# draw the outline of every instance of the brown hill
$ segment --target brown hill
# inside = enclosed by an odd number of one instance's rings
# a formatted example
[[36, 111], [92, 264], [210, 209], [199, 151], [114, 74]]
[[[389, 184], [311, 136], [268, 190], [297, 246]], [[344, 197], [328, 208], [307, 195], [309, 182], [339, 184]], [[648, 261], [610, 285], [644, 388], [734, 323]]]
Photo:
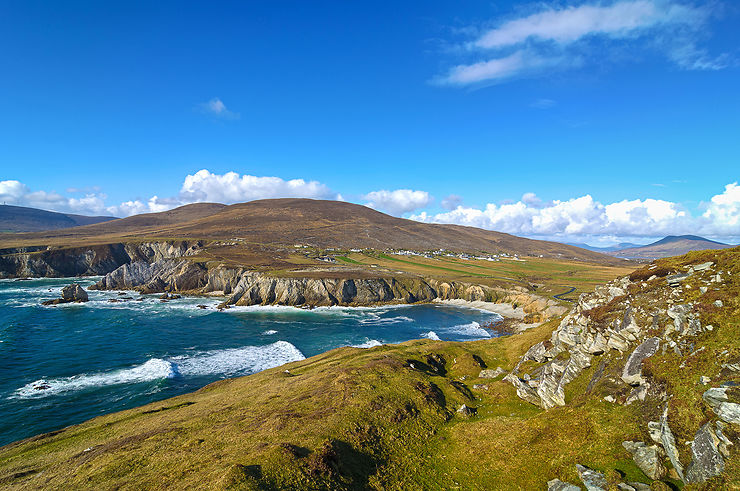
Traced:
[[631, 259], [642, 259], [649, 260], [682, 255], [694, 251], [731, 248], [736, 246], [721, 243], [697, 236], [689, 235], [681, 236], [669, 236], [648, 245], [623, 249], [606, 253], [614, 256]]
[[116, 220], [116, 217], [106, 216], [88, 216], [73, 214], [68, 214], [27, 207], [8, 205], [0, 205], [0, 233], [34, 232], [39, 231], [61, 229], [81, 226], [114, 220]]
[[228, 206], [212, 204], [192, 204], [166, 212], [135, 216], [107, 223], [54, 232], [16, 235], [0, 242], [3, 247], [23, 245], [77, 245], [81, 243], [113, 241], [136, 237], [149, 238], [241, 239], [252, 243], [289, 246], [300, 244], [322, 248], [357, 248], [430, 250], [443, 249], [462, 252], [504, 253], [534, 256], [558, 257], [604, 263], [620, 262], [605, 255], [558, 243], [521, 238], [503, 233], [455, 225], [428, 224], [390, 216], [364, 206], [345, 202], [303, 199], [272, 199], [255, 201]]

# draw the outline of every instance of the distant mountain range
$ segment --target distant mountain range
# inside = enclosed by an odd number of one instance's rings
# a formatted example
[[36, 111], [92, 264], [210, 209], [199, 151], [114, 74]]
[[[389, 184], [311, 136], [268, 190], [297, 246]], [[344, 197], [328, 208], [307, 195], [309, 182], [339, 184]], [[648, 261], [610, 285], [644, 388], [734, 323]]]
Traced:
[[567, 243], [567, 245], [571, 245], [577, 247], [593, 251], [598, 252], [604, 253], [617, 251], [630, 248], [641, 247], [639, 244], [635, 244], [627, 242], [623, 242], [613, 246], [605, 247], [598, 247], [589, 245], [585, 243]]
[[723, 249], [735, 247], [735, 246], [722, 243], [701, 237], [692, 235], [684, 235], [680, 236], [669, 236], [650, 244], [642, 246], [636, 246], [610, 251], [603, 251], [607, 254], [617, 257], [631, 259], [642, 259], [649, 260], [686, 254], [687, 252], [700, 250], [715, 249]]
[[93, 224], [114, 220], [117, 217], [103, 216], [87, 216], [72, 214], [67, 214], [26, 207], [7, 205], [0, 205], [0, 233], [34, 232], [61, 229]]

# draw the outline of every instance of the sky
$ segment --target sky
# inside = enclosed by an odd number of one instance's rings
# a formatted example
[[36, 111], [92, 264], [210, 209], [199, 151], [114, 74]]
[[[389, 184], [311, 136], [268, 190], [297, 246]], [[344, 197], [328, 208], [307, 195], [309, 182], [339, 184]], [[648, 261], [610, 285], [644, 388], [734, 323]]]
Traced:
[[740, 243], [740, 5], [731, 1], [654, 0], [499, 2], [488, 1], [350, 2], [342, 1], [104, 2], [5, 0], [0, 9], [0, 202], [79, 214], [127, 216], [202, 201], [232, 203], [279, 196], [337, 199], [364, 204], [391, 214], [421, 221], [470, 225], [534, 238], [604, 245], [621, 242], [646, 243], [666, 235], [697, 234], [731, 243]]

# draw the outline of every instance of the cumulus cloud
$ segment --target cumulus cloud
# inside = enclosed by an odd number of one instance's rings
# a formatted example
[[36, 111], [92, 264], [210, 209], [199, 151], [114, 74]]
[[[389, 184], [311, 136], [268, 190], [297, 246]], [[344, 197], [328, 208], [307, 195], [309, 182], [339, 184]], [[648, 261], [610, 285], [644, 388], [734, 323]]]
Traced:
[[209, 101], [198, 105], [201, 111], [212, 116], [223, 119], [239, 119], [241, 114], [229, 110], [223, 102], [218, 98], [214, 98]]
[[740, 186], [735, 182], [725, 186], [725, 191], [721, 194], [713, 196], [709, 205], [702, 216], [705, 228], [712, 228], [716, 229], [719, 235], [734, 236], [740, 235]]
[[183, 205], [196, 202], [215, 202], [230, 204], [260, 199], [293, 197], [298, 198], [331, 199], [341, 199], [342, 197], [320, 182], [300, 179], [285, 180], [279, 177], [265, 176], [241, 175], [235, 172], [216, 174], [204, 169], [190, 175], [186, 175], [178, 195], [163, 198], [155, 195], [148, 199], [135, 199], [126, 201], [116, 205], [105, 205], [106, 195], [99, 193], [88, 193], [81, 197], [69, 197], [53, 192], [33, 191], [26, 185], [16, 180], [0, 181], [0, 202], [61, 212], [69, 212], [85, 214], [109, 214], [115, 216], [127, 216], [143, 213], [161, 212]]
[[235, 172], [228, 172], [222, 175], [215, 174], [205, 169], [186, 177], [182, 186], [179, 196], [182, 201], [210, 201], [224, 203], [233, 203], [260, 199], [294, 197], [325, 199], [332, 199], [337, 196], [325, 185], [316, 181], [306, 181], [302, 179], [283, 180], [282, 178], [276, 177], [241, 175]]
[[69, 213], [94, 214], [100, 214], [105, 212], [105, 195], [100, 193], [84, 193], [79, 197], [64, 196], [54, 191], [33, 191], [26, 185], [16, 180], [0, 181], [0, 202], [11, 205], [24, 206]]
[[397, 216], [423, 208], [431, 204], [433, 198], [428, 192], [408, 189], [400, 189], [392, 191], [384, 190], [374, 191], [367, 194], [362, 198], [368, 201], [366, 206], [384, 211]]
[[516, 203], [497, 204], [489, 203], [483, 209], [459, 206], [451, 211], [435, 214], [419, 213], [410, 218], [423, 222], [460, 224], [526, 236], [572, 240], [577, 237], [596, 236], [635, 237], [655, 237], [667, 235], [698, 234], [714, 237], [724, 237], [736, 240], [740, 235], [740, 186], [734, 183], [726, 185], [724, 193], [712, 197], [703, 215], [694, 216], [679, 203], [656, 199], [626, 200], [605, 204], [596, 200], [590, 195], [545, 203], [532, 193], [527, 193]]
[[[580, 66], [592, 58], [605, 59], [611, 48], [643, 50], [647, 47], [662, 53], [681, 68], [689, 70], [717, 70], [727, 66], [727, 55], [713, 57], [704, 49], [696, 46], [705, 32], [713, 10], [708, 7], [697, 7], [671, 0], [621, 0], [606, 5], [602, 3], [584, 3], [578, 6], [554, 7], [541, 7], [533, 13], [497, 23], [495, 27], [486, 30], [475, 38], [465, 43], [462, 52], [467, 52], [475, 61], [456, 65], [436, 81], [448, 85], [467, 85], [485, 82], [495, 82], [517, 77], [523, 77]], [[639, 44], [629, 41], [640, 40]]]
[[453, 210], [462, 204], [463, 200], [461, 196], [454, 194], [450, 194], [441, 201], [442, 208], [449, 210]]

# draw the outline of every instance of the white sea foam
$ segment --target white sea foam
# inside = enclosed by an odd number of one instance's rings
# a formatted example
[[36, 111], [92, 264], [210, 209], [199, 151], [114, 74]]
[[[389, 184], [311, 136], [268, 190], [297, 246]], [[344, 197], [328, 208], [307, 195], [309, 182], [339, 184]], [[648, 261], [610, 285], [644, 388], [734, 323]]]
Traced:
[[415, 320], [406, 316], [384, 317], [380, 317], [380, 315], [373, 313], [368, 313], [365, 318], [362, 318], [358, 320], [359, 323], [369, 325], [386, 325], [399, 323], [406, 322], [412, 322]]
[[366, 338], [367, 341], [361, 344], [353, 345], [351, 346], [353, 347], [366, 349], [373, 348], [378, 346], [382, 346], [382, 344], [384, 344], [377, 340], [373, 339]]
[[430, 332], [423, 333], [422, 336], [423, 337], [433, 340], [439, 341], [441, 340], [437, 334], [433, 331], [428, 331]]
[[272, 335], [277, 334], [278, 331], [276, 330], [267, 330], [263, 332], [262, 331], [262, 335]]
[[69, 377], [50, 379], [42, 379], [35, 381], [20, 388], [14, 393], [17, 397], [24, 398], [46, 396], [66, 392], [83, 390], [94, 387], [153, 381], [159, 379], [174, 378], [177, 374], [177, 367], [171, 362], [157, 358], [153, 358], [140, 365], [131, 368], [96, 374], [85, 374]]
[[448, 330], [453, 332], [467, 336], [485, 338], [491, 338], [491, 333], [487, 330], [482, 328], [478, 322], [474, 321], [467, 324], [463, 324], [450, 327]]
[[248, 346], [240, 348], [206, 351], [195, 354], [177, 356], [167, 359], [153, 358], [140, 365], [129, 368], [93, 374], [83, 374], [70, 377], [37, 380], [16, 390], [14, 396], [20, 398], [41, 397], [105, 386], [146, 382], [183, 376], [221, 375], [230, 376], [256, 372], [306, 358], [291, 342], [278, 341], [267, 346]]

